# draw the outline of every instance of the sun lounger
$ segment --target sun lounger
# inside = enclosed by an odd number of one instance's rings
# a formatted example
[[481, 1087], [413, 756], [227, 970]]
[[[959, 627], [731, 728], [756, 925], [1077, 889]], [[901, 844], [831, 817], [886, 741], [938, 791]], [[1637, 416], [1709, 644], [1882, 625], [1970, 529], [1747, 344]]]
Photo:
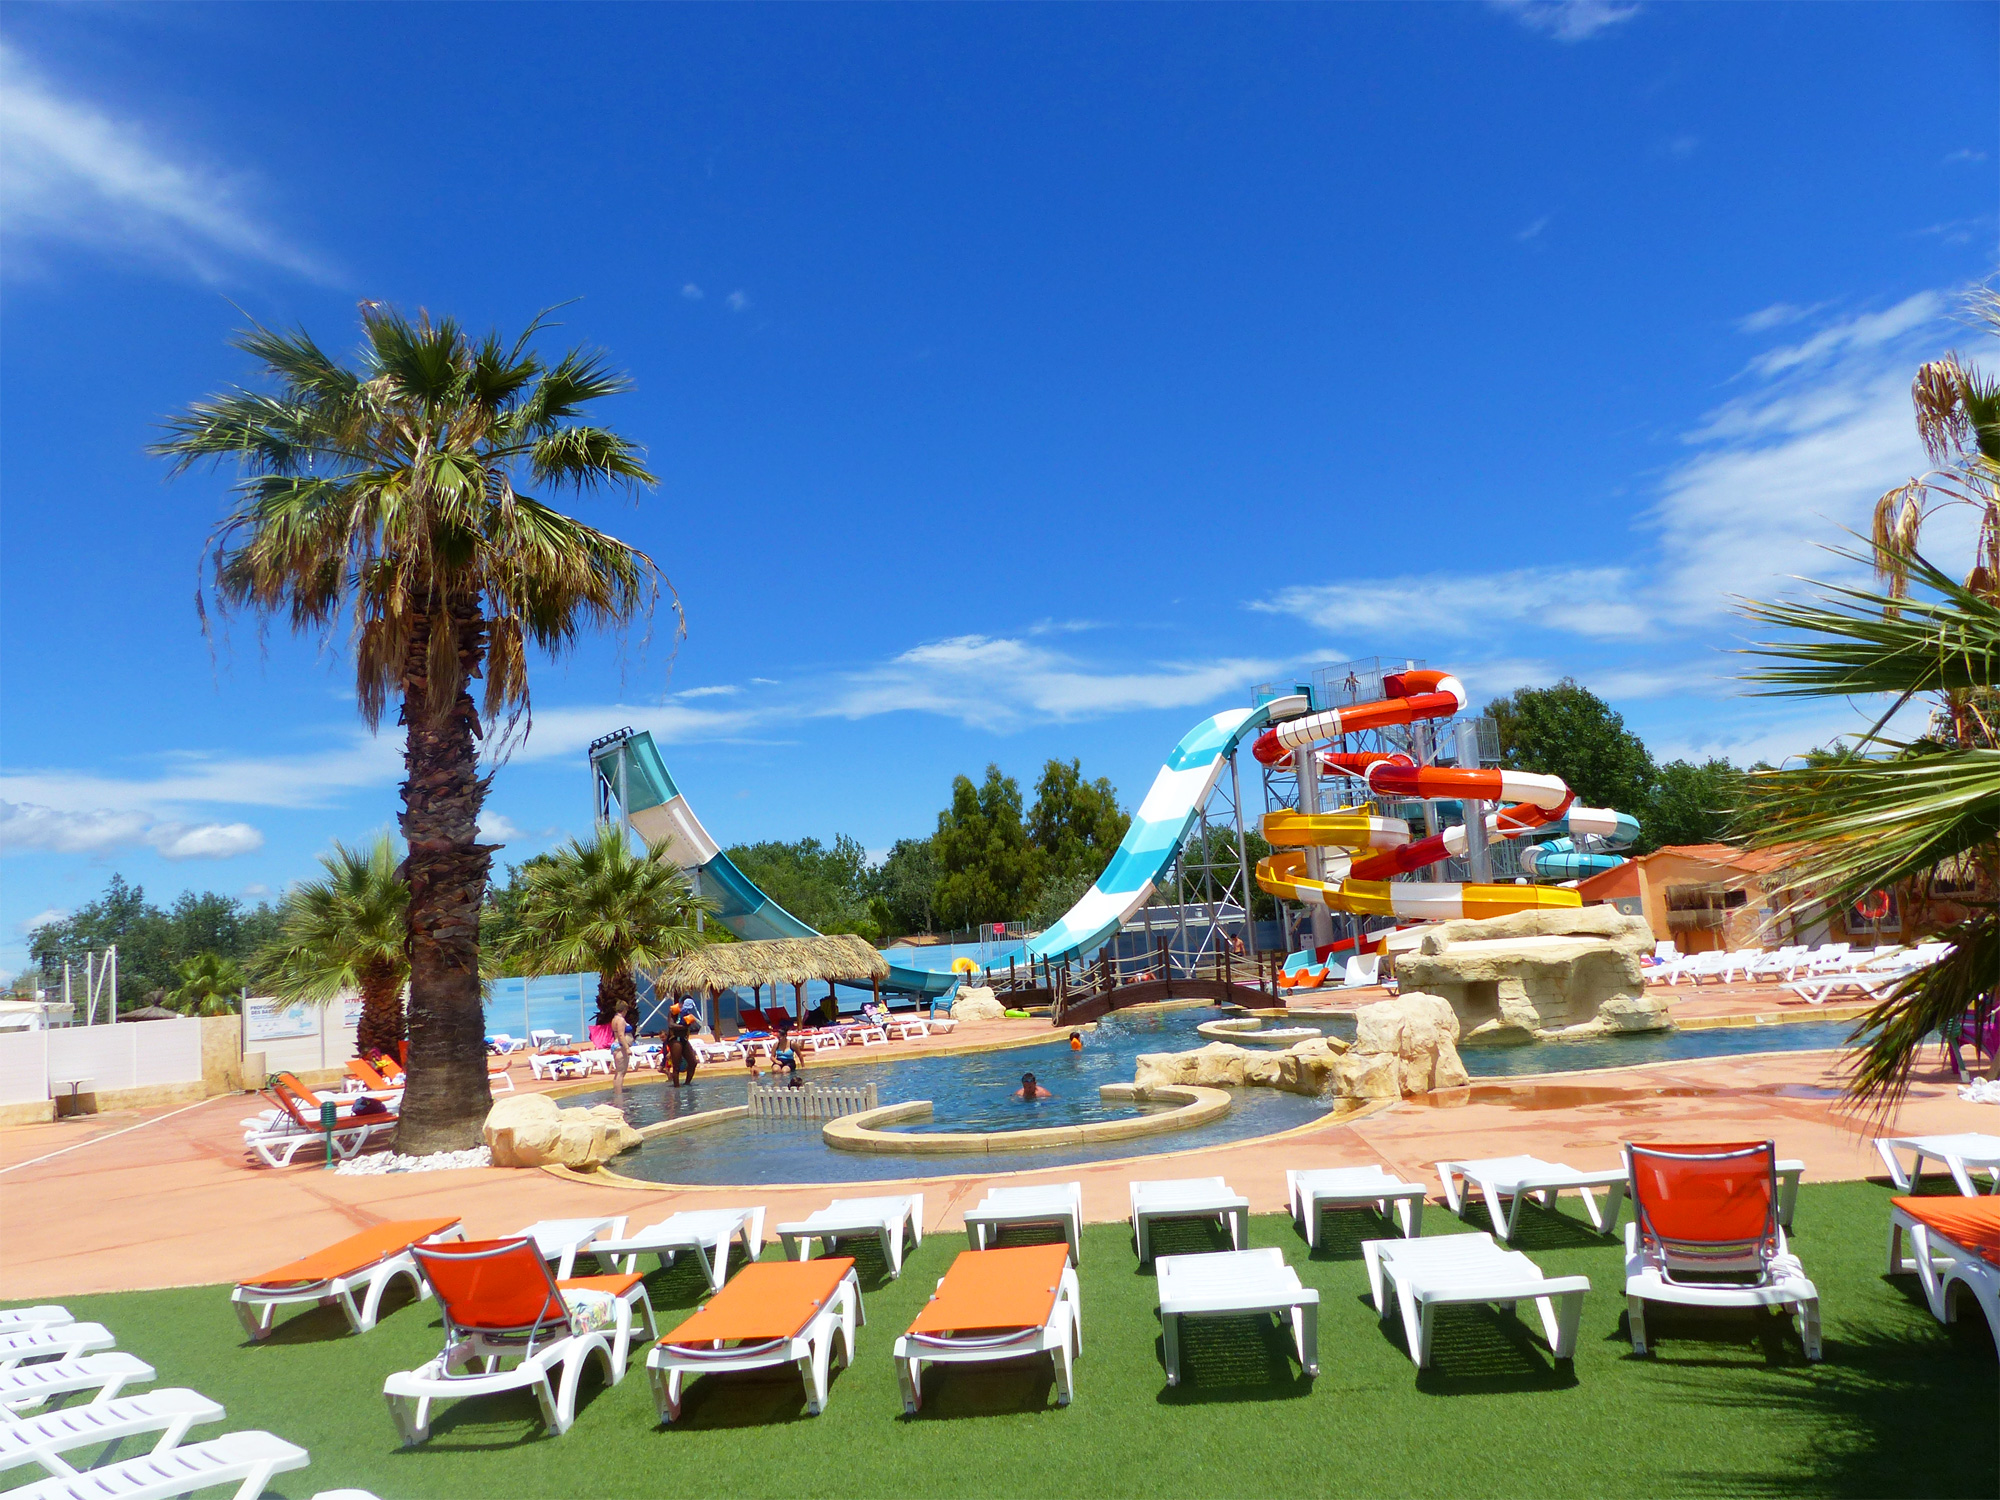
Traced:
[[680, 1211], [631, 1235], [602, 1236], [589, 1242], [588, 1249], [602, 1261], [623, 1259], [621, 1272], [636, 1272], [641, 1254], [654, 1254], [661, 1269], [670, 1266], [681, 1251], [693, 1253], [712, 1291], [720, 1289], [728, 1275], [731, 1241], [740, 1238], [749, 1260], [754, 1262], [762, 1251], [764, 1207]]
[[960, 1253], [906, 1334], [897, 1340], [893, 1351], [906, 1414], [915, 1415], [921, 1407], [923, 1365], [945, 1363], [989, 1363], [1048, 1354], [1052, 1357], [1059, 1406], [1070, 1404], [1074, 1390], [1073, 1362], [1081, 1355], [1080, 1298], [1076, 1274], [1064, 1247], [1052, 1244]]
[[550, 1435], [560, 1436], [573, 1424], [577, 1389], [586, 1364], [595, 1355], [610, 1385], [623, 1377], [635, 1312], [643, 1315], [647, 1334], [656, 1332], [650, 1302], [640, 1275], [550, 1278], [543, 1249], [529, 1236], [501, 1240], [415, 1246], [412, 1251], [438, 1297], [444, 1315], [445, 1351], [416, 1370], [392, 1374], [383, 1385], [384, 1395], [405, 1447], [427, 1441], [432, 1401], [533, 1389]]
[[1377, 1315], [1388, 1318], [1392, 1293], [1403, 1320], [1407, 1352], [1419, 1369], [1429, 1367], [1435, 1311], [1442, 1306], [1498, 1304], [1513, 1312], [1520, 1301], [1534, 1301], [1550, 1351], [1558, 1361], [1574, 1357], [1583, 1298], [1591, 1286], [1586, 1276], [1550, 1278], [1525, 1254], [1502, 1248], [1490, 1234], [1478, 1233], [1415, 1239], [1371, 1240], [1362, 1245]]
[[[1624, 1167], [1599, 1171], [1582, 1171], [1529, 1156], [1499, 1158], [1437, 1162], [1448, 1207], [1461, 1215], [1475, 1185], [1486, 1205], [1495, 1237], [1505, 1242], [1513, 1238], [1523, 1202], [1531, 1197], [1552, 1210], [1559, 1192], [1574, 1190], [1582, 1196], [1591, 1224], [1601, 1235], [1615, 1233], [1620, 1208], [1629, 1186]], [[1604, 1209], [1600, 1211], [1594, 1189], [1609, 1189]]]
[[1131, 1221], [1139, 1260], [1142, 1265], [1151, 1260], [1151, 1234], [1154, 1223], [1162, 1219], [1217, 1219], [1228, 1232], [1233, 1250], [1245, 1249], [1249, 1200], [1230, 1189], [1222, 1177], [1130, 1182]]
[[273, 1476], [307, 1466], [308, 1451], [264, 1431], [243, 1431], [69, 1476], [53, 1477], [8, 1493], [12, 1500], [163, 1500], [225, 1485], [236, 1485], [235, 1500], [257, 1500]]
[[588, 1076], [589, 1066], [578, 1053], [537, 1052], [529, 1055], [528, 1059], [532, 1076], [539, 1081], [558, 1080]]
[[35, 1362], [74, 1359], [86, 1354], [112, 1349], [117, 1340], [102, 1324], [71, 1322], [66, 1324], [0, 1332], [0, 1371]]
[[[1919, 1276], [1928, 1306], [1939, 1322], [1955, 1322], [1961, 1299], [1953, 1297], [1954, 1283], [1964, 1289], [1984, 1311], [1996, 1345], [2000, 1347], [2000, 1199], [1989, 1197], [1904, 1196], [1892, 1198], [1888, 1248], [1888, 1269], [1891, 1274], [1913, 1271]], [[1900, 1253], [1900, 1240], [1908, 1234], [1912, 1256], [1906, 1260]]]
[[506, 1033], [494, 1033], [487, 1038], [489, 1048], [497, 1055], [503, 1056], [519, 1051], [527, 1050], [532, 1044], [525, 1040], [517, 1039]]
[[545, 1260], [557, 1262], [556, 1276], [559, 1280], [572, 1277], [578, 1252], [599, 1235], [612, 1242], [623, 1237], [629, 1216], [620, 1215], [615, 1217], [540, 1220], [517, 1231], [510, 1238], [526, 1237], [532, 1239]]
[[1286, 1171], [1288, 1206], [1310, 1249], [1316, 1248], [1322, 1215], [1328, 1209], [1372, 1207], [1387, 1220], [1393, 1204], [1404, 1235], [1412, 1238], [1420, 1234], [1426, 1187], [1399, 1179], [1376, 1166]]
[[1701, 1307], [1784, 1308], [1793, 1315], [1809, 1361], [1822, 1357], [1818, 1295], [1797, 1259], [1788, 1253], [1779, 1218], [1775, 1150], [1771, 1142], [1677, 1146], [1626, 1144], [1636, 1220], [1626, 1226], [1626, 1291], [1633, 1352], [1646, 1353], [1645, 1303], [1654, 1301]]
[[0, 1422], [0, 1472], [34, 1463], [53, 1476], [74, 1475], [79, 1471], [61, 1456], [82, 1447], [101, 1445], [108, 1451], [111, 1445], [131, 1436], [161, 1434], [150, 1451], [155, 1457], [176, 1448], [192, 1425], [221, 1421], [225, 1414], [223, 1406], [188, 1388], [166, 1388], [140, 1395], [59, 1410], [39, 1417], [14, 1422]]
[[829, 1257], [808, 1261], [761, 1262], [746, 1267], [695, 1314], [664, 1337], [651, 1349], [646, 1363], [661, 1423], [672, 1423], [680, 1414], [683, 1383], [689, 1376], [796, 1365], [805, 1383], [807, 1415], [817, 1415], [825, 1408], [836, 1334], [843, 1363], [852, 1364], [856, 1328], [865, 1318], [852, 1259]]
[[1179, 1334], [1181, 1318], [1193, 1316], [1237, 1316], [1272, 1312], [1289, 1322], [1297, 1355], [1306, 1375], [1318, 1375], [1317, 1342], [1318, 1290], [1304, 1287], [1278, 1248], [1255, 1249], [1160, 1257], [1156, 1264], [1165, 1369], [1170, 1387], [1180, 1382]]
[[45, 1304], [0, 1310], [0, 1332], [16, 1332], [41, 1327], [53, 1327], [75, 1321], [67, 1309], [59, 1305]]
[[270, 1334], [277, 1309], [288, 1304], [338, 1305], [355, 1333], [365, 1333], [375, 1326], [384, 1294], [398, 1276], [407, 1279], [418, 1300], [431, 1295], [411, 1251], [418, 1243], [464, 1238], [459, 1219], [441, 1217], [423, 1220], [397, 1221], [377, 1225], [275, 1270], [240, 1282], [232, 1293], [232, 1303], [249, 1339], [261, 1340]]
[[272, 1168], [288, 1167], [300, 1150], [315, 1146], [330, 1150], [336, 1160], [352, 1159], [370, 1144], [393, 1133], [397, 1123], [396, 1111], [386, 1109], [378, 1114], [356, 1115], [350, 1107], [339, 1111], [331, 1137], [319, 1122], [320, 1096], [298, 1084], [291, 1074], [281, 1074], [270, 1091], [279, 1108], [275, 1116], [252, 1122], [244, 1137], [246, 1147]]
[[0, 1420], [19, 1415], [57, 1397], [92, 1391], [91, 1405], [115, 1400], [127, 1384], [151, 1382], [156, 1376], [152, 1367], [129, 1353], [109, 1352], [74, 1359], [23, 1365], [0, 1372]]
[[[2000, 1136], [1976, 1133], [1877, 1139], [1875, 1143], [1895, 1186], [1904, 1193], [1914, 1192], [1920, 1182], [1925, 1158], [1935, 1159], [1944, 1164], [1963, 1195], [1978, 1196], [1980, 1191], [1972, 1173], [1981, 1169], [1989, 1175], [1988, 1192], [2000, 1192]], [[1913, 1160], [1909, 1169], [1904, 1172], [1897, 1155], [1899, 1151], [1911, 1152]]]
[[910, 1194], [836, 1200], [802, 1220], [779, 1224], [774, 1228], [787, 1258], [809, 1259], [815, 1240], [824, 1241], [828, 1253], [835, 1252], [841, 1239], [872, 1238], [878, 1243], [892, 1279], [900, 1275], [906, 1231], [913, 1246], [922, 1242], [923, 1194]]
[[929, 1033], [931, 1026], [921, 1019], [914, 1017], [897, 1017], [884, 1023], [884, 1029], [889, 1038], [896, 1041], [925, 1038]]
[[1069, 1245], [1072, 1262], [1080, 1265], [1081, 1183], [1073, 1183], [989, 1189], [979, 1203], [962, 1217], [973, 1249], [987, 1249], [987, 1240], [1005, 1226], [1040, 1224], [1060, 1226]]
[[346, 1062], [347, 1083], [351, 1088], [386, 1099], [401, 1098], [402, 1088], [392, 1083], [366, 1059], [354, 1058]]

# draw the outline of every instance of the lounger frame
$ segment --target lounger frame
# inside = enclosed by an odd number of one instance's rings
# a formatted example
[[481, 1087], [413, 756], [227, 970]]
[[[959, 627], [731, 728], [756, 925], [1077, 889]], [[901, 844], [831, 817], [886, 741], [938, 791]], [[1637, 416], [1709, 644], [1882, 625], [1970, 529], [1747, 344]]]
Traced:
[[807, 1415], [818, 1416], [827, 1404], [835, 1342], [837, 1338], [843, 1364], [853, 1363], [856, 1330], [866, 1319], [856, 1275], [851, 1268], [841, 1279], [832, 1296], [798, 1332], [788, 1337], [723, 1347], [656, 1343], [647, 1356], [647, 1369], [661, 1425], [671, 1424], [680, 1415], [685, 1379], [703, 1374], [771, 1368], [789, 1364], [797, 1366], [805, 1385]]
[[897, 1339], [893, 1351], [905, 1415], [916, 1416], [922, 1406], [922, 1370], [926, 1364], [986, 1364], [1049, 1354], [1052, 1358], [1058, 1406], [1067, 1406], [1074, 1397], [1074, 1366], [1081, 1352], [1080, 1294], [1074, 1265], [1065, 1264], [1048, 1320], [1039, 1327], [966, 1336], [907, 1333]]
[[[431, 1289], [408, 1246], [357, 1272], [312, 1283], [237, 1285], [230, 1300], [247, 1336], [254, 1342], [267, 1338], [273, 1330], [276, 1314], [281, 1307], [310, 1304], [338, 1306], [355, 1334], [370, 1332], [379, 1321], [382, 1299], [398, 1277], [407, 1278], [416, 1301], [431, 1298]], [[417, 1243], [441, 1243], [465, 1238], [462, 1225], [454, 1225]]]

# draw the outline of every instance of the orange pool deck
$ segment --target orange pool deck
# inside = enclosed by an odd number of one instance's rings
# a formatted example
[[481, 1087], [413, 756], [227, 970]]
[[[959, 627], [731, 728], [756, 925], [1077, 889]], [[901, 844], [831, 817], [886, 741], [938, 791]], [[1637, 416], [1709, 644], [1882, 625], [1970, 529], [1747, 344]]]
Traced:
[[[794, 1188], [670, 1188], [611, 1186], [533, 1170], [492, 1169], [348, 1177], [309, 1164], [276, 1171], [246, 1161], [238, 1122], [254, 1105], [248, 1096], [230, 1096], [180, 1108], [0, 1130], [0, 1298], [17, 1299], [234, 1281], [383, 1220], [456, 1213], [475, 1237], [509, 1232], [541, 1217], [628, 1214], [640, 1225], [682, 1208], [762, 1202], [775, 1220], [803, 1216], [833, 1196], [834, 1183]], [[1269, 1138], [1185, 1152], [1008, 1175], [1009, 1182], [1082, 1181], [1087, 1219], [1110, 1222], [1127, 1216], [1129, 1179], [1222, 1175], [1261, 1212], [1282, 1211], [1285, 1169], [1376, 1163], [1436, 1188], [1432, 1164], [1442, 1159], [1527, 1153], [1590, 1168], [1616, 1165], [1621, 1140], [1637, 1135], [1690, 1140], [1775, 1139], [1782, 1153], [1806, 1161], [1808, 1182], [1878, 1176], [1873, 1135], [2000, 1130], [2000, 1106], [1965, 1104], [1930, 1052], [1909, 1096], [1889, 1121], [1871, 1121], [1842, 1111], [1837, 1054], [1792, 1052], [1486, 1082]], [[860, 1184], [871, 1196], [903, 1188], [925, 1192], [925, 1232], [959, 1231], [963, 1212], [999, 1174], [969, 1173]]]

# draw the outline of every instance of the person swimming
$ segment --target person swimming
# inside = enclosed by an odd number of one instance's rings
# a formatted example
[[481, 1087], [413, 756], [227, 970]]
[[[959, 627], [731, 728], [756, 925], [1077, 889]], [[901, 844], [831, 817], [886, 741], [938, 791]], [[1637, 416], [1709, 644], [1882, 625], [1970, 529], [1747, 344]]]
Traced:
[[1085, 1049], [1080, 1031], [1072, 1030], [1069, 1036], [1069, 1049], [1074, 1052], [1080, 1052]]
[[1016, 1091], [1013, 1097], [1029, 1102], [1053, 1097], [1053, 1093], [1039, 1085], [1034, 1074], [1030, 1072], [1022, 1075], [1022, 1087]]

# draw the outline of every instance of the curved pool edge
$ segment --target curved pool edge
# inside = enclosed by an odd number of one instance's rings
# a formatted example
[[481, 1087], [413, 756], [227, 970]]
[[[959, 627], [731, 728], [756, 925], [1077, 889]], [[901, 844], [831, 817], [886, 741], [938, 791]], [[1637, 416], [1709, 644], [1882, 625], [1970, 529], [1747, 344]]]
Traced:
[[942, 1172], [905, 1178], [826, 1180], [784, 1183], [670, 1183], [626, 1176], [606, 1165], [587, 1172], [553, 1163], [538, 1169], [571, 1182], [608, 1188], [667, 1193], [745, 1193], [814, 1192], [832, 1189], [871, 1189], [879, 1193], [887, 1183], [947, 1184], [1044, 1175], [1056, 1171], [1117, 1168], [1242, 1147], [1265, 1145], [1318, 1132], [1336, 1124], [1346, 1125], [1385, 1111], [1401, 1100], [1371, 1100], [1352, 1110], [1330, 1109], [1318, 1118], [1269, 1134], [1188, 1147], [1175, 1151], [1150, 1152], [1083, 1163], [978, 1171]]
[[1177, 1107], [1161, 1114], [1028, 1130], [912, 1134], [876, 1129], [877, 1125], [930, 1117], [931, 1101], [910, 1101], [888, 1105], [829, 1121], [820, 1134], [830, 1149], [856, 1153], [903, 1155], [970, 1155], [1091, 1146], [1109, 1141], [1136, 1140], [1193, 1128], [1227, 1115], [1233, 1103], [1224, 1090], [1193, 1085], [1163, 1085], [1144, 1089], [1132, 1084], [1100, 1085], [1099, 1098], [1110, 1101], [1173, 1102]]

